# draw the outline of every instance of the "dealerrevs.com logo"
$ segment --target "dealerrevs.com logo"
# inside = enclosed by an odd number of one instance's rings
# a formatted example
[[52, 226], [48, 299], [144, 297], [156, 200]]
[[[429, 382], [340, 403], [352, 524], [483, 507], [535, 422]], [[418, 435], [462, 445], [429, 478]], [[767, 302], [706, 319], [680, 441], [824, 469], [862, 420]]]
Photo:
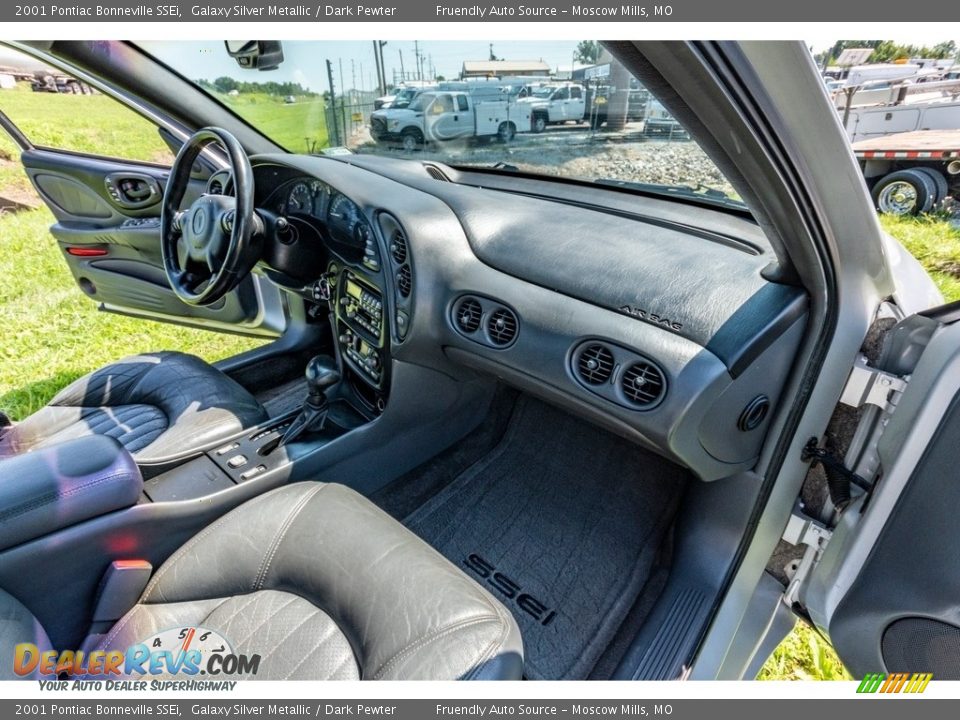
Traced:
[[16, 675], [22, 677], [61, 678], [90, 678], [172, 676], [253, 676], [257, 674], [261, 658], [259, 654], [247, 655], [234, 653], [228, 641], [217, 632], [200, 627], [186, 627], [165, 630], [123, 650], [94, 650], [87, 652], [80, 650], [41, 650], [33, 643], [16, 644], [14, 651], [13, 668]]
[[872, 673], [865, 676], [858, 687], [856, 692], [870, 694], [876, 693], [887, 694], [897, 694], [901, 693], [912, 694], [923, 693], [934, 675], [930, 673], [896, 673], [890, 674]]

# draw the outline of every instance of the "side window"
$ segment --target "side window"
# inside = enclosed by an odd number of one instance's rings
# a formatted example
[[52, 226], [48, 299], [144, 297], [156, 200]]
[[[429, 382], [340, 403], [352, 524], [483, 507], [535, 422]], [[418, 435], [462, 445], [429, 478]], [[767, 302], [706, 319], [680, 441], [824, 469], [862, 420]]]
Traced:
[[579, 87], [572, 87], [570, 91], [571, 93], [571, 98], [577, 100], [582, 99], [581, 88]]
[[30, 142], [36, 146], [116, 158], [169, 165], [173, 160], [173, 154], [161, 138], [155, 125], [132, 110], [77, 79], [58, 70], [41, 65], [36, 60], [8, 49], [4, 56], [5, 73], [14, 77], [13, 87], [0, 89], [0, 109]]
[[457, 97], [458, 110], [463, 111], [468, 111], [468, 103], [466, 97], [462, 95]]
[[552, 98], [554, 100], [565, 100], [569, 99], [569, 92], [568, 88], [564, 87], [557, 90], [554, 94]]
[[438, 101], [438, 105], [440, 108], [439, 112], [444, 112], [442, 113], [451, 112], [454, 110], [453, 97], [448, 94], [444, 94], [439, 96]]

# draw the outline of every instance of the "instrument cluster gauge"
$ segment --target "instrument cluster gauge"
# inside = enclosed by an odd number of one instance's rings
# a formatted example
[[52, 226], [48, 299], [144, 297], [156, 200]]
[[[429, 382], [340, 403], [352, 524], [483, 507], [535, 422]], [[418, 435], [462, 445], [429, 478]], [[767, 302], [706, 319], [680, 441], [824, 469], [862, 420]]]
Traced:
[[290, 190], [285, 206], [286, 213], [292, 215], [312, 215], [314, 210], [313, 206], [314, 194], [309, 184], [305, 182], [298, 182]]
[[332, 200], [329, 209], [329, 223], [345, 231], [349, 234], [357, 220], [358, 211], [355, 204], [345, 196], [341, 194], [336, 194]]
[[314, 217], [321, 219], [325, 217], [327, 212], [327, 205], [329, 201], [331, 192], [329, 186], [319, 180], [315, 180], [310, 183], [310, 188], [314, 197]]

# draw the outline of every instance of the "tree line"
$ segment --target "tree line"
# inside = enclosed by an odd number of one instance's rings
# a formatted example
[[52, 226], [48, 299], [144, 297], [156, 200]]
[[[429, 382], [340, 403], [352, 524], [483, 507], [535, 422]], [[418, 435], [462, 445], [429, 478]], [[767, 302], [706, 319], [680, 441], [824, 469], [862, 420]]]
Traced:
[[259, 93], [283, 97], [290, 96], [315, 97], [319, 94], [304, 88], [301, 84], [294, 82], [278, 82], [274, 81], [258, 82], [240, 81], [230, 77], [222, 76], [212, 81], [201, 79], [197, 81], [198, 85], [208, 90], [213, 90], [225, 94], [235, 90], [240, 94], [253, 93]]
[[914, 58], [943, 59], [958, 59], [958, 47], [955, 41], [945, 41], [930, 46], [895, 43], [889, 40], [850, 40], [836, 42], [831, 48], [814, 56], [818, 64], [832, 65], [845, 49], [856, 48], [870, 48], [873, 50], [866, 63], [887, 63]]

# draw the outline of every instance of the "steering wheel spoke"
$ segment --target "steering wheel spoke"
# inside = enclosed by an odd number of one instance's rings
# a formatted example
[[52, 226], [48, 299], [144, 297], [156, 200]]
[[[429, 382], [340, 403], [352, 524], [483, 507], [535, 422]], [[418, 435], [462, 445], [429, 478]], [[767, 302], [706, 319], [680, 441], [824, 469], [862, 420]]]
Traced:
[[[173, 165], [164, 195], [161, 217], [161, 245], [165, 270], [172, 289], [183, 302], [192, 305], [209, 305], [215, 303], [236, 287], [251, 271], [257, 255], [254, 244], [261, 225], [254, 212], [253, 172], [245, 152], [239, 142], [225, 130], [210, 127], [200, 130], [187, 140], [181, 148]], [[227, 151], [233, 177], [234, 197], [202, 194], [187, 210], [181, 210], [180, 206], [189, 184], [193, 165], [203, 149], [212, 143], [217, 143]]]

